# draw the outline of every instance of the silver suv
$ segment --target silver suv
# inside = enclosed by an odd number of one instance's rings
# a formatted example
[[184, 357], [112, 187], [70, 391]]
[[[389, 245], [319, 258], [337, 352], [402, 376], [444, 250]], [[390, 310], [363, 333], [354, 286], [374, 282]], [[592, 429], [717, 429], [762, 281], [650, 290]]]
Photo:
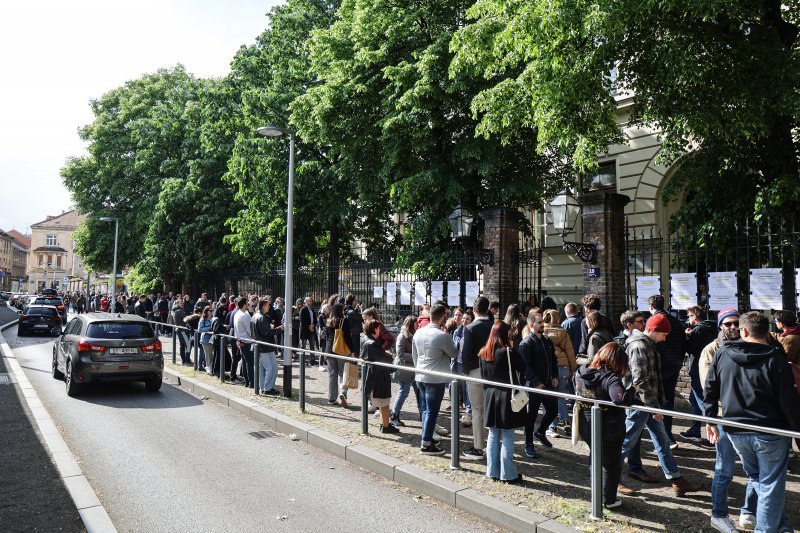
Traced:
[[79, 315], [71, 320], [61, 335], [54, 341], [52, 368], [53, 378], [65, 380], [67, 394], [72, 397], [78, 394], [82, 385], [100, 381], [144, 381], [147, 391], [156, 392], [161, 388], [164, 363], [162, 353], [162, 345], [149, 323], [135, 315], [97, 312]]

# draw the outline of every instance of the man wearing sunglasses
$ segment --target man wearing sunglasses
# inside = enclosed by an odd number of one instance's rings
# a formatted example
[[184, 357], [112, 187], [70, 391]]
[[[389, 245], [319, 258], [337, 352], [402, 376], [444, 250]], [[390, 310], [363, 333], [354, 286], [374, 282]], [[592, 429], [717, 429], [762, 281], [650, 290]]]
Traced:
[[[723, 426], [719, 426], [716, 445], [716, 458], [711, 491], [712, 509], [711, 526], [718, 531], [736, 531], [735, 527], [730, 520], [728, 513], [728, 488], [733, 477], [737, 458], [736, 452]], [[704, 348], [699, 359], [698, 370], [701, 383], [705, 385], [712, 362], [717, 351], [727, 343], [740, 340], [739, 323], [740, 314], [736, 309], [727, 308], [719, 311], [717, 321], [720, 331], [718, 337]], [[752, 484], [748, 482], [745, 493], [744, 505], [740, 508], [739, 524], [742, 529], [752, 529], [755, 525], [755, 516], [757, 508], [757, 495]]]

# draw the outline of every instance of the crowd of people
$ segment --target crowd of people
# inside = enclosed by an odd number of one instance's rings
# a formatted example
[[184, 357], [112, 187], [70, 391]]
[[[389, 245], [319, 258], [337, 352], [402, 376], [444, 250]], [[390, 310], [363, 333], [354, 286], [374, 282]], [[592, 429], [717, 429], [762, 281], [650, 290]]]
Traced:
[[[367, 397], [380, 419], [381, 433], [398, 433], [405, 426], [400, 413], [413, 390], [421, 422], [420, 454], [443, 455], [447, 452], [438, 443], [450, 432], [436, 423], [453, 374], [479, 378], [494, 384], [461, 381], [462, 425], [472, 428], [472, 444], [461, 452], [463, 459], [486, 462], [486, 476], [501, 483], [517, 484], [523, 481], [514, 464], [515, 431], [523, 429], [525, 457], [537, 459], [536, 445], [552, 448], [551, 438], [570, 437], [591, 444], [591, 399], [607, 400], [620, 407], [602, 407], [603, 504], [609, 509], [622, 505], [621, 497], [636, 492], [622, 483], [622, 469], [627, 459], [627, 477], [649, 484], [659, 479], [643, 467], [640, 455], [641, 435], [647, 429], [660, 465], [676, 496], [703, 490], [703, 484], [690, 481], [682, 473], [672, 452], [679, 444], [672, 430], [672, 418], [631, 408], [640, 405], [674, 411], [676, 388], [684, 362], [691, 381], [690, 403], [694, 413], [758, 426], [800, 431], [800, 400], [789, 365], [800, 361], [800, 326], [794, 313], [782, 310], [774, 314], [774, 328], [765, 314], [724, 308], [711, 321], [702, 307], [689, 307], [687, 325], [665, 309], [662, 295], [650, 296], [648, 313], [630, 310], [621, 315], [618, 328], [600, 312], [601, 301], [594, 293], [564, 306], [562, 316], [552, 299], [544, 298], [541, 307], [510, 305], [501, 317], [499, 304], [479, 296], [468, 309], [450, 309], [440, 301], [420, 307], [419, 316], [406, 316], [395, 336], [383, 323], [376, 307], [363, 308], [353, 295], [333, 294], [317, 310], [311, 298], [298, 299], [291, 308], [292, 346], [345, 357], [307, 357], [305, 362], [328, 374], [327, 404], [347, 407], [348, 391], [359, 386], [350, 373], [346, 357], [359, 357], [369, 362], [393, 363], [403, 370], [371, 365], [364, 366]], [[184, 326], [199, 333], [199, 366], [216, 375], [223, 361], [232, 383], [254, 386], [254, 340], [283, 345], [285, 305], [281, 298], [222, 295], [212, 302], [204, 292], [196, 302], [188, 295], [119, 295], [113, 311], [134, 313], [153, 321]], [[703, 439], [698, 421], [678, 435], [682, 440], [717, 450], [711, 492], [711, 527], [724, 533], [739, 530], [728, 515], [728, 491], [738, 457], [749, 480], [738, 520], [741, 529], [773, 532], [793, 531], [784, 510], [786, 475], [791, 445], [790, 438], [710, 424]], [[258, 373], [262, 394], [276, 394], [277, 349], [261, 345]], [[109, 309], [108, 300], [98, 294], [69, 298], [76, 312]], [[550, 395], [530, 394], [524, 400], [511, 388], [516, 385], [576, 394], [587, 399], [574, 403]], [[181, 361], [188, 365], [192, 335], [178, 333]], [[236, 337], [229, 351], [213, 340], [219, 332]]]

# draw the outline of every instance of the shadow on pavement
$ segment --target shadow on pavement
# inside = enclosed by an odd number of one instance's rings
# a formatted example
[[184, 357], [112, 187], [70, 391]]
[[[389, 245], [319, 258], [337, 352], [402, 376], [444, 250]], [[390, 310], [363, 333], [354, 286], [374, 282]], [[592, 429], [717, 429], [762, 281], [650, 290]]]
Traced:
[[146, 390], [143, 382], [124, 381], [120, 382], [113, 382], [85, 384], [76, 398], [68, 398], [64, 392], [65, 399], [116, 408], [157, 409], [167, 409], [193, 407], [203, 405], [203, 401], [185, 392], [170, 386], [165, 383], [159, 392], [152, 393]]

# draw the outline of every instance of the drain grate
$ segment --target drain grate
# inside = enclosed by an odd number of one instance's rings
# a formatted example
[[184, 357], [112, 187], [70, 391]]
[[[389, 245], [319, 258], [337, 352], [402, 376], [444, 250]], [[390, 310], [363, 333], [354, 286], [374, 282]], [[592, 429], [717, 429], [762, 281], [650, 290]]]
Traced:
[[13, 383], [11, 375], [7, 373], [0, 373], [0, 385], [9, 385]]
[[260, 440], [261, 439], [270, 438], [275, 436], [275, 434], [268, 431], [258, 431], [254, 432], [251, 432], [248, 434], [255, 438]]

